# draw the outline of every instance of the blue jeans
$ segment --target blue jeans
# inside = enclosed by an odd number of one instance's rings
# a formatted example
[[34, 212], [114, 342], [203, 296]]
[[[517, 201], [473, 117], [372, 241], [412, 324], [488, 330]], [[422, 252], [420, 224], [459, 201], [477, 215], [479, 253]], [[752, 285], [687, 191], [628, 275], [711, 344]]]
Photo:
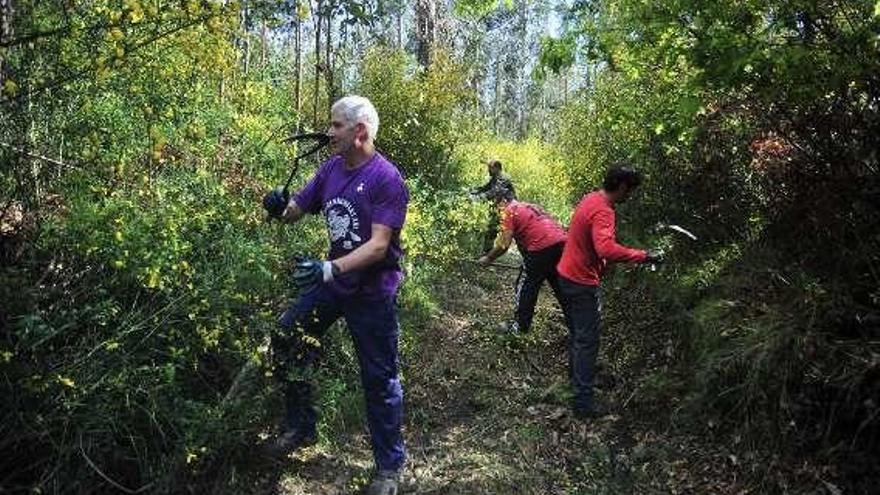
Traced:
[[572, 390], [574, 395], [572, 404], [575, 409], [588, 410], [594, 408], [594, 388], [601, 324], [601, 296], [599, 287], [578, 284], [560, 276], [559, 281], [560, 291], [564, 300], [563, 306], [569, 331], [569, 366]]
[[405, 450], [401, 430], [403, 419], [403, 394], [398, 372], [398, 349], [399, 327], [394, 296], [380, 300], [366, 300], [340, 297], [323, 287], [318, 288], [302, 295], [280, 318], [279, 330], [273, 337], [273, 353], [277, 370], [284, 389], [286, 412], [286, 427], [314, 434], [317, 421], [317, 412], [314, 406], [314, 387], [309, 377], [317, 365], [323, 350], [322, 341], [327, 329], [341, 316], [345, 319], [357, 353], [375, 462], [380, 470], [399, 470], [405, 461]]

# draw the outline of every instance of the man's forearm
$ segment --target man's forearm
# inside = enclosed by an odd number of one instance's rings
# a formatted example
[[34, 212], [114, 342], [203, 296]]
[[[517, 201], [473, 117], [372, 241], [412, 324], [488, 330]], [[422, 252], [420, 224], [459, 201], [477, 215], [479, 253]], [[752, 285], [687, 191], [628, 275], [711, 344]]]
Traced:
[[382, 260], [385, 256], [387, 251], [388, 245], [371, 239], [350, 253], [331, 262], [339, 269], [340, 273], [344, 273], [368, 267]]
[[282, 220], [286, 222], [291, 224], [296, 222], [304, 216], [304, 211], [297, 205], [295, 201], [291, 200], [290, 201], [282, 214]]
[[509, 246], [500, 245], [496, 245], [485, 255], [489, 262], [494, 262], [497, 258], [501, 256], [508, 250]]

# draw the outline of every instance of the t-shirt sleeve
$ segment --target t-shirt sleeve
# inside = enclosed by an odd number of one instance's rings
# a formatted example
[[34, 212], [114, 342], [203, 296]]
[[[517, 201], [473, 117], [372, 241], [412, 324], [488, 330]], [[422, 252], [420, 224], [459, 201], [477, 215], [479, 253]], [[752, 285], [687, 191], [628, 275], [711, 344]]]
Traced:
[[592, 240], [597, 255], [602, 259], [610, 261], [625, 262], [643, 262], [645, 258], [645, 251], [631, 248], [620, 245], [616, 242], [615, 216], [613, 212], [608, 210], [599, 210], [594, 213], [592, 229]]
[[501, 222], [501, 227], [503, 231], [514, 231], [516, 211], [513, 205], [509, 205], [502, 211]]
[[399, 174], [390, 175], [380, 181], [371, 198], [373, 204], [372, 223], [384, 225], [393, 229], [398, 230], [402, 228], [405, 220], [407, 206], [409, 197], [408, 192], [402, 178]]
[[315, 214], [320, 211], [322, 204], [321, 192], [323, 184], [329, 172], [333, 160], [327, 160], [319, 169], [309, 182], [293, 197], [298, 207], [307, 213]]

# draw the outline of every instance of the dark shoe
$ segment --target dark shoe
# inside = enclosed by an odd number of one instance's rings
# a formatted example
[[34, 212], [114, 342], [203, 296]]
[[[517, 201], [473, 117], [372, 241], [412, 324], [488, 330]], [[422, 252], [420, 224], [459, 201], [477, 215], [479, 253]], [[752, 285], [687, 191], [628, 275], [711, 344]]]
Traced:
[[374, 475], [371, 482], [366, 491], [366, 495], [397, 495], [398, 491], [399, 477], [399, 472], [390, 470], [378, 470]]
[[603, 417], [609, 414], [604, 407], [595, 404], [591, 407], [585, 408], [578, 408], [576, 406], [573, 410], [573, 415], [575, 419], [583, 421], [595, 420]]
[[317, 434], [313, 431], [303, 431], [299, 429], [288, 429], [279, 434], [272, 442], [267, 445], [266, 450], [269, 455], [278, 456], [282, 456], [300, 449], [317, 444]]

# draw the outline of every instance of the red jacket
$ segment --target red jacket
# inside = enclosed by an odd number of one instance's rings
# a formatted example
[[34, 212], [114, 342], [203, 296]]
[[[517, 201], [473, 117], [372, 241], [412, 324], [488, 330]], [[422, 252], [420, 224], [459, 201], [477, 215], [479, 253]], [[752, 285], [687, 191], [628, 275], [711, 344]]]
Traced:
[[570, 281], [583, 285], [598, 286], [603, 272], [608, 262], [644, 262], [647, 255], [646, 251], [623, 246], [617, 243], [615, 231], [615, 213], [612, 204], [602, 191], [594, 191], [583, 198], [574, 212], [562, 256], [557, 266], [558, 273]]

